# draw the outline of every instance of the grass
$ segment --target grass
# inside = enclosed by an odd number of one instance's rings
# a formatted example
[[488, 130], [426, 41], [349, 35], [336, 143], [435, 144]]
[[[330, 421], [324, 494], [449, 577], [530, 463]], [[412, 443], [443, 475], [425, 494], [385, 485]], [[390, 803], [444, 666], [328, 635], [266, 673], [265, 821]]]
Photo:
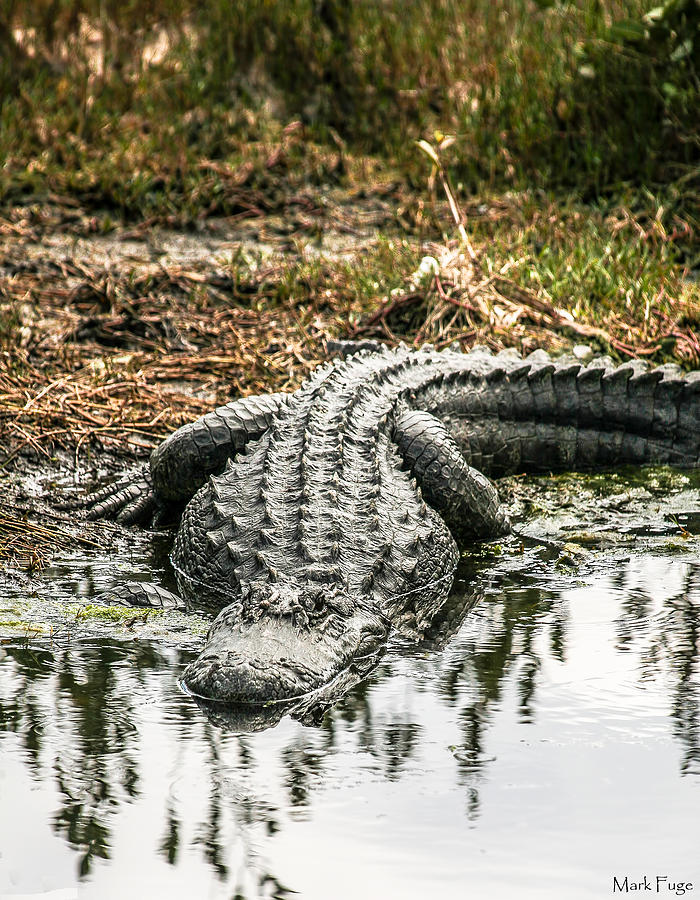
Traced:
[[[197, 4], [167, 0], [118, 4], [84, 0], [29, 0], [5, 3], [0, 13], [0, 263], [0, 435], [12, 460], [20, 450], [48, 454], [56, 443], [80, 453], [94, 442], [142, 451], [188, 418], [239, 393], [292, 388], [323, 357], [325, 337], [371, 337], [389, 341], [513, 345], [525, 353], [541, 345], [559, 352], [581, 342], [621, 359], [634, 355], [695, 368], [700, 362], [699, 154], [697, 48], [679, 38], [692, 32], [692, 2], [676, 0], [666, 4], [664, 27], [644, 19], [652, 0], [581, 0], [575, 4], [526, 0], [347, 3], [342, 0]], [[134, 237], [148, 243], [162, 226], [206, 235], [224, 219], [226, 227], [286, 230], [271, 261], [254, 260], [241, 251], [224, 263], [166, 264], [157, 272], [128, 264], [76, 267], [48, 248], [49, 238]], [[416, 139], [434, 144], [475, 256], [459, 255], [457, 226]], [[357, 227], [358, 214], [382, 203], [385, 213], [371, 238]], [[355, 235], [348, 252], [321, 257], [329, 232]], [[437, 277], [416, 278], [421, 258], [437, 259]], [[31, 262], [26, 248], [45, 243], [46, 260]]]
[[[632, 183], [665, 183], [685, 177], [696, 187], [700, 145], [696, 120], [700, 42], [694, 45], [695, 23], [692, 0], [669, 0], [664, 29], [643, 19], [653, 0], [581, 0], [577, 4], [526, 0], [436, 0], [432, 3], [348, 3], [343, 0], [232, 3], [216, 0], [200, 3], [98, 4], [96, 0], [30, 0], [9, 4], [0, 17], [0, 47], [15, 64], [0, 72], [0, 154], [5, 160], [0, 191], [12, 198], [49, 189], [68, 192], [85, 204], [110, 206], [123, 215], [156, 215], [195, 219], [207, 211], [236, 212], [242, 189], [257, 191], [274, 205], [281, 184], [320, 183], [351, 177], [347, 162], [372, 153], [395, 164], [403, 175], [420, 184], [424, 178], [411, 141], [440, 131], [458, 136], [449, 165], [470, 191], [538, 183], [554, 189], [573, 188], [587, 199]], [[283, 127], [298, 122], [290, 136]]]
[[[636, 218], [624, 207], [570, 205], [564, 208], [559, 200], [556, 204], [530, 198], [524, 201], [519, 212], [519, 221], [501, 221], [494, 227], [488, 222], [476, 231], [476, 240], [491, 242], [494, 265], [500, 265], [515, 282], [570, 315], [574, 321], [610, 331], [629, 351], [659, 359], [675, 356], [694, 366], [700, 358], [697, 330], [700, 323], [700, 292], [696, 283], [689, 279], [678, 249], [658, 221], [647, 216]], [[624, 346], [618, 346], [618, 353], [626, 354]]]
[[[9, 449], [3, 465], [24, 449], [48, 456], [56, 445], [84, 454], [94, 442], [122, 451], [143, 452], [184, 422], [231, 398], [251, 393], [293, 389], [325, 355], [324, 342], [331, 337], [369, 338], [416, 344], [515, 346], [524, 354], [540, 346], [559, 352], [581, 342], [621, 360], [640, 354], [657, 363], [674, 360], [689, 368], [699, 365], [700, 290], [677, 262], [675, 245], [623, 208], [597, 209], [521, 194], [515, 198], [492, 197], [465, 208], [476, 259], [465, 258], [456, 241], [418, 242], [395, 228], [393, 237], [358, 238], [349, 255], [330, 259], [311, 254], [316, 238], [306, 230], [282, 236], [284, 252], [256, 265], [243, 254], [184, 263], [113, 263], [109, 269], [55, 257], [27, 259], [25, 244], [6, 247], [4, 265], [10, 273], [0, 311], [5, 327], [0, 339], [0, 433]], [[424, 255], [436, 258], [427, 276], [420, 274]]]
[[115, 624], [124, 624], [128, 626], [138, 619], [142, 620], [163, 614], [164, 610], [160, 609], [144, 609], [115, 605], [106, 606], [90, 603], [79, 605], [72, 605], [67, 608], [67, 614], [73, 614], [76, 621], [82, 621], [87, 619], [103, 621]]

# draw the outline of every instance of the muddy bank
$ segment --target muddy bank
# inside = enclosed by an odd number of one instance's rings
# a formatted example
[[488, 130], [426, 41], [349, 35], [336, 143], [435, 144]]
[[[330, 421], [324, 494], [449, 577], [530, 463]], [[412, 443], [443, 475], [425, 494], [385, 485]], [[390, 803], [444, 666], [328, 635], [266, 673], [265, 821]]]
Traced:
[[[4, 228], [0, 247], [11, 256], [21, 249], [27, 261], [50, 260], [56, 264], [69, 263], [81, 268], [122, 271], [131, 269], [140, 274], [157, 272], [163, 268], [206, 265], [213, 269], [224, 269], [237, 257], [253, 267], [278, 259], [322, 257], [338, 261], [348, 254], [356, 254], [381, 238], [394, 236], [398, 230], [394, 205], [378, 196], [355, 199], [345, 193], [331, 190], [322, 198], [300, 194], [283, 213], [272, 214], [253, 211], [243, 217], [207, 218], [188, 231], [145, 222], [134, 226], [120, 226], [100, 217], [79, 217], [66, 219], [60, 207], [52, 216], [51, 207], [45, 207], [41, 217], [27, 215]], [[7, 272], [8, 258], [0, 268]]]
[[[116, 226], [77, 215], [68, 218], [48, 207], [4, 223], [0, 230], [0, 465], [6, 466], [15, 454], [29, 449], [47, 460], [57, 447], [74, 452], [79, 458], [93, 447], [142, 456], [173, 429], [219, 403], [244, 394], [294, 388], [324, 355], [324, 340], [347, 324], [349, 297], [332, 303], [330, 286], [343, 280], [342, 259], [359, 259], [396, 231], [393, 210], [380, 198], [365, 198], [361, 203], [331, 196], [321, 204], [301, 196], [283, 215], [206, 220], [199, 231], [174, 231], [146, 223], [136, 227]], [[322, 281], [328, 281], [328, 298], [318, 297]]]

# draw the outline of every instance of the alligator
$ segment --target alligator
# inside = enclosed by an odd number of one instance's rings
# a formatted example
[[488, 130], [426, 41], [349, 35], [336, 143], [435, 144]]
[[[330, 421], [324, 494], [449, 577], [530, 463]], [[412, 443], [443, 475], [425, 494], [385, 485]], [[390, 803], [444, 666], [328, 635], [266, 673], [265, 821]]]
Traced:
[[263, 706], [335, 695], [370, 669], [393, 629], [421, 636], [449, 595], [462, 544], [506, 534], [510, 526], [491, 479], [509, 473], [613, 468], [627, 463], [700, 466], [700, 371], [684, 374], [674, 364], [652, 368], [637, 360], [615, 366], [607, 356], [584, 365], [571, 356], [553, 360], [542, 350], [522, 358], [514, 351], [411, 349], [347, 348], [345, 357], [320, 366], [294, 393], [254, 396], [233, 401], [178, 429], [153, 451], [148, 465], [89, 497], [90, 517], [111, 516], [126, 524], [158, 523], [175, 509], [180, 520], [171, 555], [178, 594], [144, 583], [117, 584], [105, 600], [144, 606], [201, 605], [217, 611], [200, 656], [183, 671], [181, 684], [194, 698], [231, 705]]

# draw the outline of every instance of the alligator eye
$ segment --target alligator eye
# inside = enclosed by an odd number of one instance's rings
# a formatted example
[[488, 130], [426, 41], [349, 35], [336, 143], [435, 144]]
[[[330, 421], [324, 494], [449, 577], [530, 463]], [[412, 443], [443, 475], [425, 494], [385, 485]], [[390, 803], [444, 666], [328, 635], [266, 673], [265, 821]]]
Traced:
[[325, 604], [324, 591], [317, 588], [312, 589], [309, 589], [306, 595], [304, 606], [310, 611], [318, 612], [322, 610]]

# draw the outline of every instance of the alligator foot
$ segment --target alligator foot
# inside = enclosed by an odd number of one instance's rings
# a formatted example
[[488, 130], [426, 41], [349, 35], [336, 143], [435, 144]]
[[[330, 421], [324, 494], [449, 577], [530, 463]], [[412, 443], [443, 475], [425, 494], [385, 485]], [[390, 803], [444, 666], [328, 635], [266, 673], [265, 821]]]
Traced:
[[147, 582], [123, 582], [115, 585], [95, 598], [96, 602], [111, 605], [119, 605], [155, 609], [185, 609], [186, 605], [180, 597], [169, 591]]
[[507, 516], [500, 504], [496, 488], [484, 474], [468, 465], [460, 449], [440, 420], [425, 411], [408, 408], [400, 412], [394, 424], [394, 438], [405, 463], [410, 467], [427, 502], [440, 513], [454, 536], [460, 540], [491, 539], [509, 533], [510, 525]]
[[165, 520], [166, 508], [155, 496], [149, 464], [145, 464], [133, 472], [102, 488], [85, 499], [84, 504], [87, 508], [87, 518], [92, 520], [102, 518], [113, 519], [124, 525], [143, 524], [158, 527]]

